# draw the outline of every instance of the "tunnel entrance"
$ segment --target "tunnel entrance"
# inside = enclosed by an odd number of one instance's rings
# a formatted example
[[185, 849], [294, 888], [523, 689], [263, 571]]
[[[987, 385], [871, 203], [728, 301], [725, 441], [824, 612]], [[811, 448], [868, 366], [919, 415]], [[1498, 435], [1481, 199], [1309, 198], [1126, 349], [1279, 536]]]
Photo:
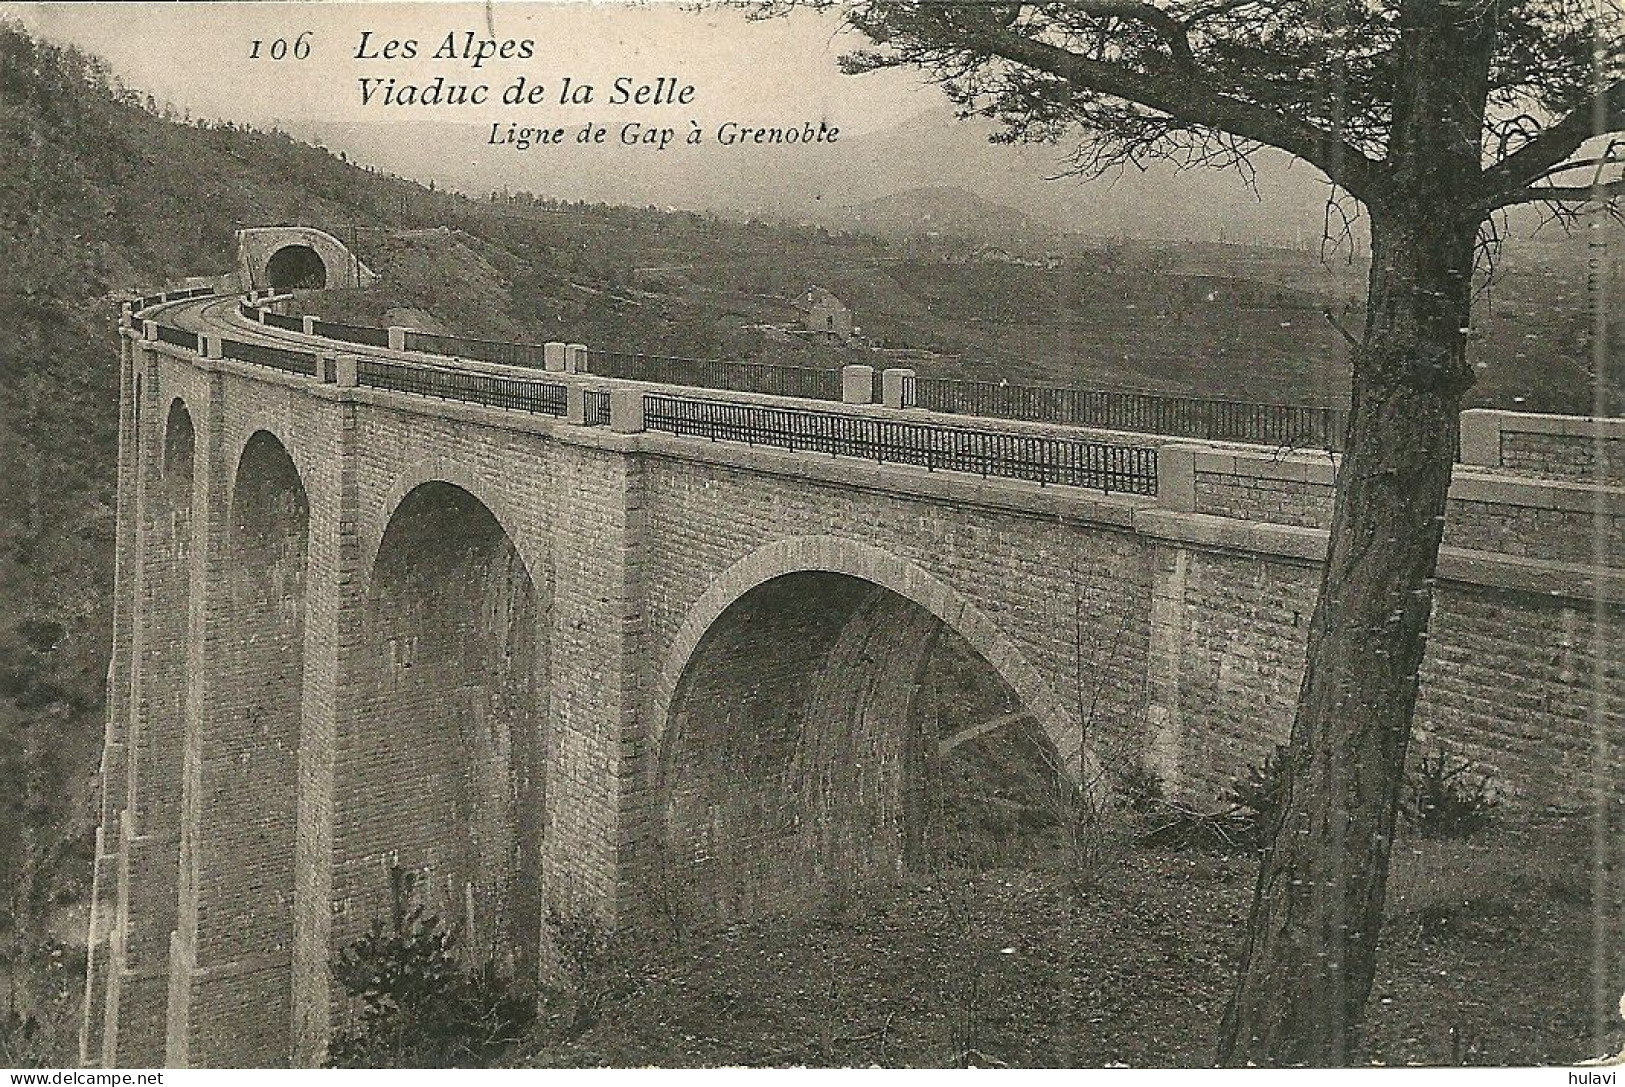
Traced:
[[1054, 852], [1073, 790], [1053, 744], [1003, 676], [959, 634], [926, 608], [880, 585], [846, 574], [812, 571], [783, 575], [756, 586], [722, 612], [696, 646], [675, 691], [662, 744], [657, 889], [663, 909], [704, 925], [808, 909], [832, 890], [934, 871], [1026, 865]]
[[269, 259], [266, 269], [269, 286], [278, 290], [324, 288], [327, 284], [327, 269], [320, 255], [311, 247], [304, 245], [290, 245], [277, 250]]

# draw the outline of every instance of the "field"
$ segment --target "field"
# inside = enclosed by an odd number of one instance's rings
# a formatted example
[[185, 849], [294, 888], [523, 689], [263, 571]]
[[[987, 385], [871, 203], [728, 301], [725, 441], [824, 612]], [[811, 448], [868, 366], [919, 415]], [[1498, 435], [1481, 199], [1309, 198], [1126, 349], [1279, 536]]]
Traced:
[[[1237, 955], [1256, 862], [1249, 853], [1153, 849], [1124, 838], [1086, 878], [1054, 865], [920, 876], [860, 895], [830, 898], [814, 917], [768, 919], [676, 942], [658, 935], [601, 963], [607, 997], [595, 1024], [567, 1042], [554, 1021], [505, 1056], [504, 1063], [531, 1066], [881, 1065], [886, 1066], [1202, 1066], [1212, 1062], [1219, 1019]], [[1397, 842], [1379, 976], [1369, 1005], [1366, 1048], [1352, 1063], [1386, 1065], [1529, 1065], [1570, 1063], [1620, 1048], [1625, 1033], [1617, 1019], [1599, 1044], [1589, 1031], [1594, 1000], [1610, 1009], [1625, 981], [1625, 891], [1616, 874], [1605, 898], [1594, 898], [1589, 823], [1574, 817], [1504, 825], [1465, 841], [1403, 837]], [[1588, 980], [1595, 949], [1607, 959], [1611, 983], [1595, 993]]]

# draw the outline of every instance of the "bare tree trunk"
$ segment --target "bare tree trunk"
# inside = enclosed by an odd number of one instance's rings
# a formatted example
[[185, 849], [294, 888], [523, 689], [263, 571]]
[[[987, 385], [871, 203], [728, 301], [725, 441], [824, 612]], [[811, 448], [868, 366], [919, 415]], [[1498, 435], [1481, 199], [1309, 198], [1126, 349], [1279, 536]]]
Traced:
[[1223, 1019], [1218, 1057], [1221, 1064], [1343, 1065], [1355, 1055], [1356, 1029], [1373, 982], [1391, 846], [1423, 653], [1463, 394], [1472, 381], [1465, 350], [1478, 215], [1466, 209], [1468, 188], [1479, 167], [1479, 141], [1494, 8], [1430, 0], [1406, 5], [1404, 88], [1396, 94], [1392, 185], [1372, 205], [1372, 256], [1365, 335], [1355, 354], [1353, 399], [1346, 450], [1338, 472], [1329, 555], [1308, 637], [1307, 664], [1291, 737], [1287, 788], [1259, 873], [1238, 982]]

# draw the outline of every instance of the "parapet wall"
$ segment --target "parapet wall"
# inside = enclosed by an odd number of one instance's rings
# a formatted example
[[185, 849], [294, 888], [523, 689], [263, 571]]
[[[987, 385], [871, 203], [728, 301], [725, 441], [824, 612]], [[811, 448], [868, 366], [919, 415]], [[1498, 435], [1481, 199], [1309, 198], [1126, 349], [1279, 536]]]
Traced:
[[1475, 409], [1464, 412], [1461, 421], [1461, 455], [1463, 463], [1508, 469], [1514, 472], [1625, 484], [1625, 419], [1585, 417]]
[[[1625, 554], [1625, 488], [1569, 478], [1538, 478], [1462, 464], [1453, 477], [1447, 509], [1445, 546], [1568, 563], [1607, 563], [1610, 557]], [[1247, 521], [1322, 529], [1330, 524], [1337, 458], [1325, 453], [1278, 454], [1267, 451], [1217, 451], [1207, 447], [1176, 445], [1160, 448], [1164, 481], [1174, 480], [1161, 500], [1172, 508]]]

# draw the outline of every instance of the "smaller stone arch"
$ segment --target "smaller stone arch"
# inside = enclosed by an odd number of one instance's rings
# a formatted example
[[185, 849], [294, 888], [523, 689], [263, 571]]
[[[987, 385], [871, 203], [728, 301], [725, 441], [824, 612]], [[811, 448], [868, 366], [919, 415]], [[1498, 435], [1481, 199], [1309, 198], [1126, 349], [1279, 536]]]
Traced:
[[364, 287], [377, 280], [377, 275], [336, 237], [319, 229], [303, 226], [268, 226], [238, 230], [238, 271], [243, 289], [322, 287]]
[[520, 531], [523, 520], [519, 510], [498, 487], [492, 486], [463, 464], [443, 457], [431, 457], [411, 464], [398, 474], [381, 497], [366, 525], [361, 540], [360, 568], [366, 572], [373, 569], [388, 525], [401, 504], [411, 492], [426, 483], [446, 483], [466, 491], [488, 509], [514, 546], [531, 577], [540, 583], [551, 582], [551, 569], [537, 543], [530, 534]]
[[302, 493], [308, 493], [311, 481], [315, 478], [304, 445], [270, 426], [257, 425], [251, 422], [232, 435], [228, 435], [229, 446], [226, 450], [225, 463], [234, 466], [227, 476], [226, 506], [229, 510], [235, 500], [238, 481], [238, 471], [248, 453], [251, 444], [262, 444], [267, 439], [274, 443], [291, 464]]

